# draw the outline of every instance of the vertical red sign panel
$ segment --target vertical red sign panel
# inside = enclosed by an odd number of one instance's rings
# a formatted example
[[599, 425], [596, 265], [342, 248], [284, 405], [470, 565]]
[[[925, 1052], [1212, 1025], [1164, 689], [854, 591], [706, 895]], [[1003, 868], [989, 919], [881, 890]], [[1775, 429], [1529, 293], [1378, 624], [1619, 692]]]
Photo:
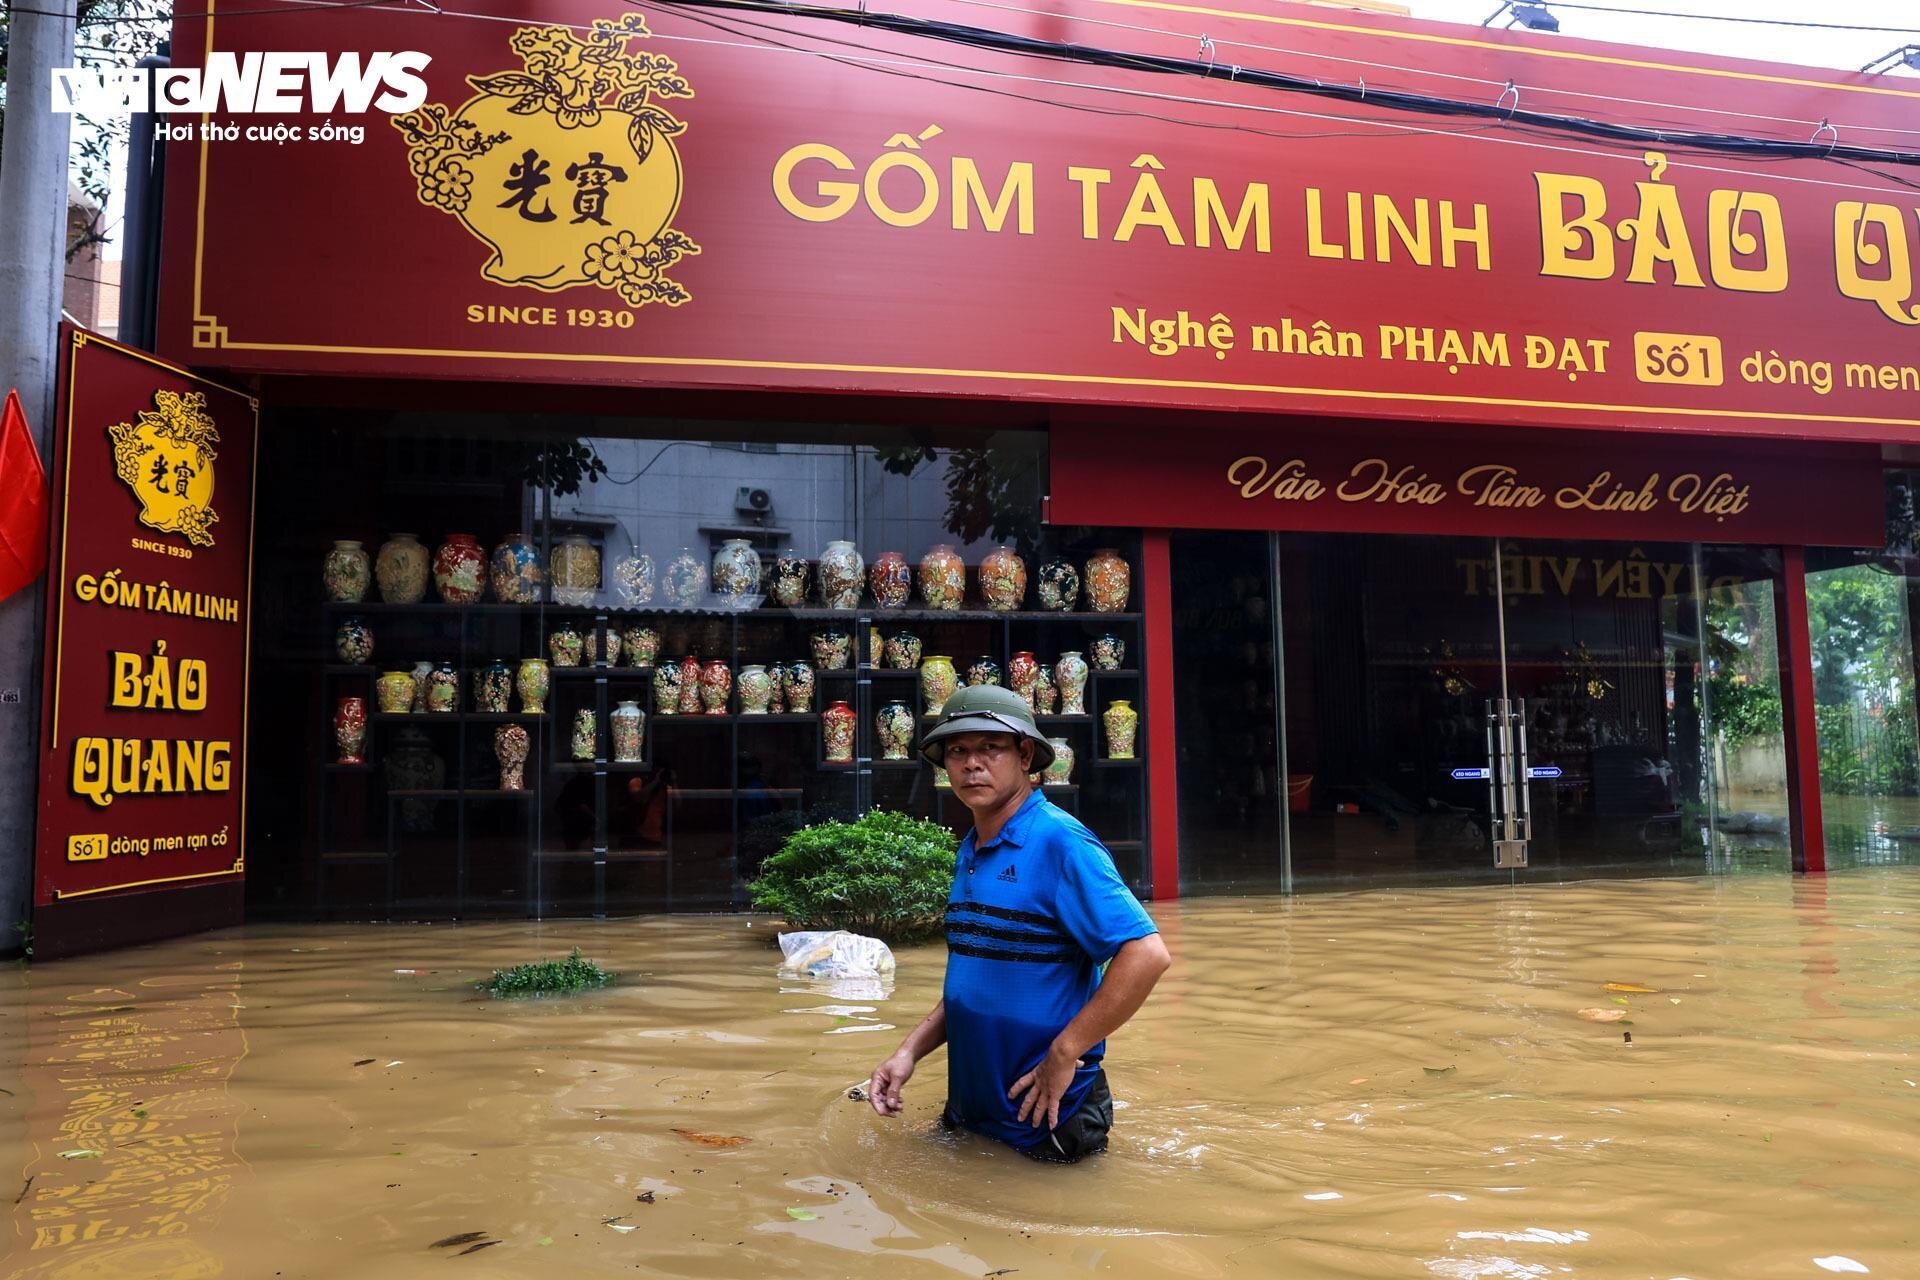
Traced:
[[[244, 805], [250, 577], [257, 401], [146, 355], [70, 326], [65, 329], [53, 473], [58, 497], [51, 542], [34, 901], [37, 955], [55, 956], [238, 920], [244, 863]], [[148, 900], [153, 893], [169, 893], [165, 907]]]

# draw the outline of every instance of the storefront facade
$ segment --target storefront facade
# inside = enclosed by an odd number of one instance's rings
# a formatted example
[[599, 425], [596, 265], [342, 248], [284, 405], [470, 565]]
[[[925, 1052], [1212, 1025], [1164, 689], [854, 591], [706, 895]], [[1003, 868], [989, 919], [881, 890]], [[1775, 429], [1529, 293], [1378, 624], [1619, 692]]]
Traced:
[[[363, 115], [287, 116], [292, 137], [260, 139], [240, 116], [169, 144], [158, 352], [259, 400], [245, 871], [253, 914], [400, 919], [739, 908], [757, 863], [794, 824], [889, 806], [959, 823], [962, 810], [898, 737], [940, 697], [927, 657], [1009, 681], [1046, 666], [1057, 700], [1042, 720], [1075, 759], [1051, 793], [1100, 834], [1139, 893], [1711, 871], [1757, 861], [1823, 866], [1806, 574], [1844, 563], [1889, 566], [1886, 468], [1920, 433], [1913, 268], [1920, 229], [1891, 181], [1804, 151], [1758, 161], [1696, 139], [1667, 149], [1542, 124], [1536, 110], [1622, 127], [1649, 101], [1703, 134], [1754, 134], [1760, 119], [1831, 119], [1851, 146], [1894, 145], [1914, 94], [1875, 81], [1303, 10], [1209, 18], [1217, 78], [1061, 62], [1046, 41], [1188, 58], [1178, 12], [1097, 0], [1052, 14], [989, 12], [1017, 52], [980, 48], [974, 6], [929, 6], [971, 34], [666, 4], [640, 10], [280, 12], [182, 22], [188, 65], [247, 50], [422, 51], [431, 61]], [[1752, 740], [1751, 685], [1770, 663], [1778, 689], [1769, 748], [1729, 753], [1731, 708]], [[1399, 95], [1385, 104], [1292, 94], [1242, 72], [1279, 66], [1309, 79]], [[844, 600], [820, 594], [851, 551], [869, 576]], [[966, 568], [957, 609], [942, 607], [943, 547]], [[1434, 127], [1478, 97], [1502, 103], [1502, 118]]]

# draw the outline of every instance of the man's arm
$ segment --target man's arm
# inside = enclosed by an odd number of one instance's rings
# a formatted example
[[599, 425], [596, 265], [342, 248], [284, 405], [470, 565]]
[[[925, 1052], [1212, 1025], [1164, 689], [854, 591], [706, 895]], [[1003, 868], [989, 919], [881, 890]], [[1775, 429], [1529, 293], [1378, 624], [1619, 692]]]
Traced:
[[1055, 1039], [1041, 1065], [1018, 1080], [1008, 1092], [1011, 1099], [1026, 1093], [1017, 1120], [1057, 1127], [1059, 1102], [1072, 1082], [1081, 1055], [1119, 1029], [1137, 1012], [1172, 960], [1158, 932], [1126, 942], [1114, 956], [1093, 998]]
[[946, 1022], [943, 998], [904, 1040], [898, 1049], [875, 1069], [869, 1080], [868, 1098], [875, 1111], [884, 1116], [898, 1115], [903, 1108], [901, 1089], [912, 1076], [918, 1061], [946, 1042]]

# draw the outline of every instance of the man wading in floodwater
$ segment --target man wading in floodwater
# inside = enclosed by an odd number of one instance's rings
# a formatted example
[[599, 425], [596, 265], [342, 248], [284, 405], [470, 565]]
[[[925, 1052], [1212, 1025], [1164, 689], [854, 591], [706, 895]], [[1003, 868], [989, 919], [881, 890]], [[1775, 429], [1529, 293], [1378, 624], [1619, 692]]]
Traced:
[[1101, 1064], [1105, 1040], [1138, 1010], [1171, 960], [1154, 924], [1119, 877], [1110, 854], [1090, 831], [1031, 787], [1028, 774], [1050, 764], [1054, 755], [1023, 698], [1002, 686], [979, 686], [957, 690], [921, 747], [928, 760], [947, 768], [954, 791], [971, 811], [975, 826], [961, 843], [945, 920], [949, 954], [942, 999], [869, 1080], [869, 1100], [882, 1117], [902, 1112], [902, 1090], [919, 1060], [945, 1042], [949, 1050], [948, 1098], [942, 1122], [996, 1138], [1035, 1158], [1071, 1162], [1107, 1148], [1113, 1105]]

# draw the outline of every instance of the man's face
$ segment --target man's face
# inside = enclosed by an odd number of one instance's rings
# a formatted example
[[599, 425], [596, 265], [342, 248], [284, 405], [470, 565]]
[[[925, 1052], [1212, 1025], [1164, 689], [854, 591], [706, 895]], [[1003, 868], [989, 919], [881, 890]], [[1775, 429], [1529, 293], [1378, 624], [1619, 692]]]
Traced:
[[953, 790], [972, 811], [992, 811], [1014, 796], [1027, 790], [1034, 750], [1033, 743], [1013, 734], [980, 732], [961, 734], [946, 740], [944, 759]]

